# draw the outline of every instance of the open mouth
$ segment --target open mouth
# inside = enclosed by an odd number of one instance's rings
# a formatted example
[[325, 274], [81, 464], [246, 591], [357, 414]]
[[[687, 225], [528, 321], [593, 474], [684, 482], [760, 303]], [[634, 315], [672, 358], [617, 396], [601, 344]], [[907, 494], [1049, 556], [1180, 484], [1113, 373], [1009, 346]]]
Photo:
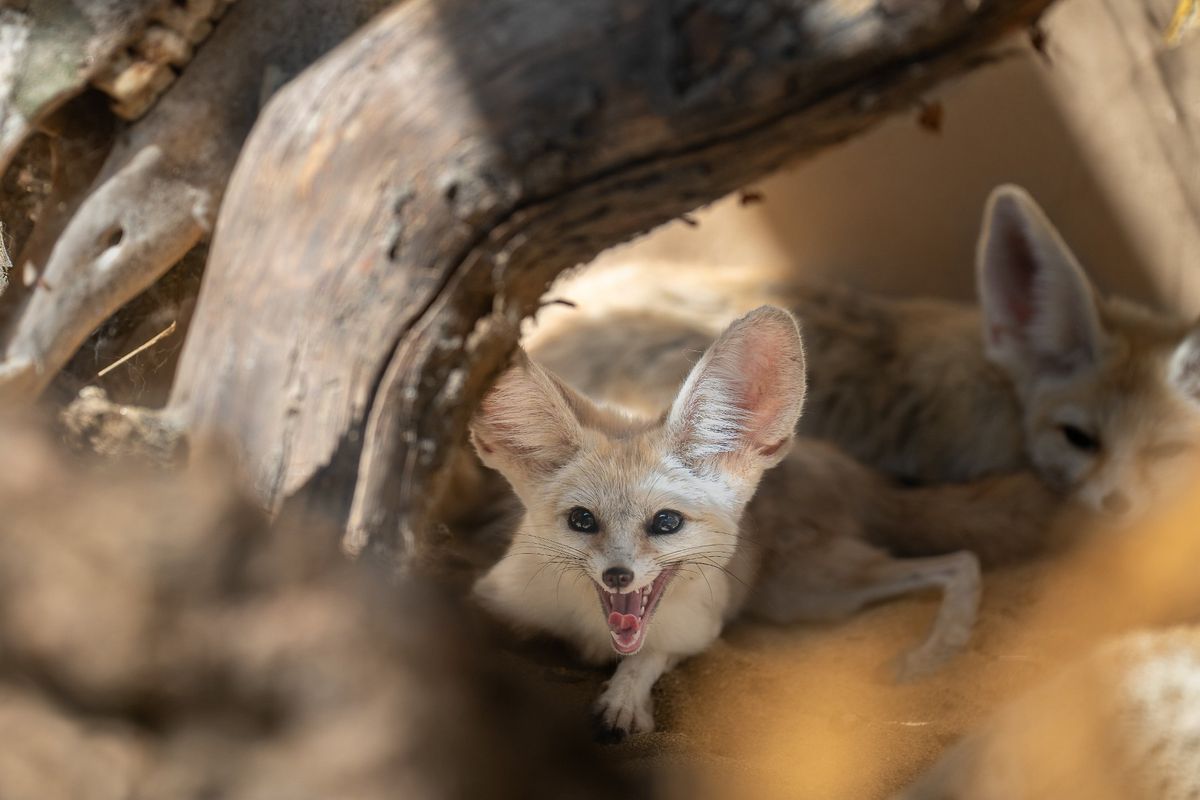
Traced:
[[623, 593], [612, 592], [596, 584], [602, 608], [607, 620], [614, 649], [620, 654], [629, 655], [637, 653], [642, 646], [649, 623], [662, 597], [667, 584], [676, 571], [674, 566], [662, 570], [650, 584], [642, 589]]

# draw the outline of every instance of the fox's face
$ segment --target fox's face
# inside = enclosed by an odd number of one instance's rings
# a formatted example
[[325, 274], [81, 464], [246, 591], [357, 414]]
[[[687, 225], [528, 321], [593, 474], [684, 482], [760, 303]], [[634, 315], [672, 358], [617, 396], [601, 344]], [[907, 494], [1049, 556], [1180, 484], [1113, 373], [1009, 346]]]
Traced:
[[598, 407], [523, 356], [501, 378], [482, 404], [472, 426], [473, 441], [483, 461], [506, 475], [527, 510], [509, 557], [534, 558], [564, 581], [590, 581], [615, 651], [626, 656], [641, 650], [656, 610], [678, 582], [706, 581], [706, 570], [724, 570], [737, 550], [739, 520], [765, 469], [780, 461], [790, 443], [803, 400], [804, 364], [799, 334], [789, 313], [763, 307], [734, 322], [696, 365], [668, 412], [656, 420], [638, 419], [618, 411]]
[[1200, 447], [1200, 416], [1195, 405], [1170, 380], [1170, 359], [1161, 353], [1141, 353], [1139, 363], [1110, 364], [1063, 381], [1042, 381], [1034, 386], [1027, 401], [1025, 423], [1030, 456], [1049, 483], [1071, 491], [1092, 509], [1119, 516], [1134, 515], [1149, 508], [1160, 496], [1177, 488], [1178, 481], [1192, 474]]
[[988, 356], [1008, 372], [1022, 400], [1027, 453], [1039, 474], [1052, 486], [1071, 493], [1093, 511], [1127, 517], [1147, 508], [1191, 473], [1200, 445], [1200, 330], [1119, 300], [1102, 300], [1066, 245], [1031, 199], [1021, 191], [1007, 186], [992, 194], [979, 253], [979, 281]]
[[718, 475], [696, 474], [673, 455], [661, 431], [653, 430], [616, 440], [593, 432], [578, 457], [532, 491], [523, 532], [538, 537], [538, 547], [567, 574], [566, 580], [587, 579], [594, 583], [603, 612], [612, 632], [614, 649], [623, 654], [635, 653], [642, 645], [648, 623], [671, 580], [704, 580], [703, 571], [724, 569], [735, 552], [745, 490]]

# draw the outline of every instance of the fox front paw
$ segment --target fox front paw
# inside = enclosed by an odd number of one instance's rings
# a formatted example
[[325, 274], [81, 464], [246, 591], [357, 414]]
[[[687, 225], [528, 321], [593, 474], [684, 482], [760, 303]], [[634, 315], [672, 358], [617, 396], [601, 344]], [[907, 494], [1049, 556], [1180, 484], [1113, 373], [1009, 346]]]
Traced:
[[616, 681], [611, 681], [597, 700], [594, 709], [597, 739], [606, 743], [617, 743], [630, 734], [649, 733], [654, 730], [653, 702], [649, 693]]

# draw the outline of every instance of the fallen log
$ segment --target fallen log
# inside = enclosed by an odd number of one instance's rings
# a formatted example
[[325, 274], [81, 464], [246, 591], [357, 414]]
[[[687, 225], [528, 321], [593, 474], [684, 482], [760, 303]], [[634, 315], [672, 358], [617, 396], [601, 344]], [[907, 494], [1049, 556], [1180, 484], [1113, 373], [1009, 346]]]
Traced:
[[518, 326], [553, 276], [611, 246], [737, 188], [796, 158], [840, 142], [915, 102], [940, 80], [989, 59], [986, 49], [1007, 31], [1032, 23], [1048, 0], [907, 0], [731, 3], [714, 0], [643, 3], [614, 0], [498, 0], [484, 6], [463, 0], [411, 0], [391, 9], [281, 91], [253, 130], [227, 189], [191, 334], [185, 346], [169, 409], [186, 427], [235, 439], [263, 500], [275, 509], [287, 498], [349, 527], [348, 545], [395, 560], [426, 530], [448, 461], [476, 401], [516, 344]]

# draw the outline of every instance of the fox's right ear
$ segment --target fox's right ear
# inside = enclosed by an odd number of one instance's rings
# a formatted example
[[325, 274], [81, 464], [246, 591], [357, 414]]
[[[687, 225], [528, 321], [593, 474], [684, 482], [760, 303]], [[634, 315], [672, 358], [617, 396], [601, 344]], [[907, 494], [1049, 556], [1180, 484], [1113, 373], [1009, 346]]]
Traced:
[[1022, 189], [1012, 184], [997, 187], [988, 199], [977, 255], [977, 283], [984, 319], [984, 342], [989, 358], [1010, 370], [1016, 369], [1027, 375], [1050, 372], [1067, 373], [1098, 363], [1103, 349], [1103, 335], [1096, 304], [1096, 293], [1072, 252], [1035, 201]]
[[476, 450], [483, 462], [513, 480], [529, 480], [547, 476], [565, 464], [577, 453], [581, 443], [582, 430], [574, 403], [582, 401], [573, 391], [527, 357], [523, 351], [518, 351], [513, 363], [499, 378], [483, 399], [471, 423], [471, 437]]

